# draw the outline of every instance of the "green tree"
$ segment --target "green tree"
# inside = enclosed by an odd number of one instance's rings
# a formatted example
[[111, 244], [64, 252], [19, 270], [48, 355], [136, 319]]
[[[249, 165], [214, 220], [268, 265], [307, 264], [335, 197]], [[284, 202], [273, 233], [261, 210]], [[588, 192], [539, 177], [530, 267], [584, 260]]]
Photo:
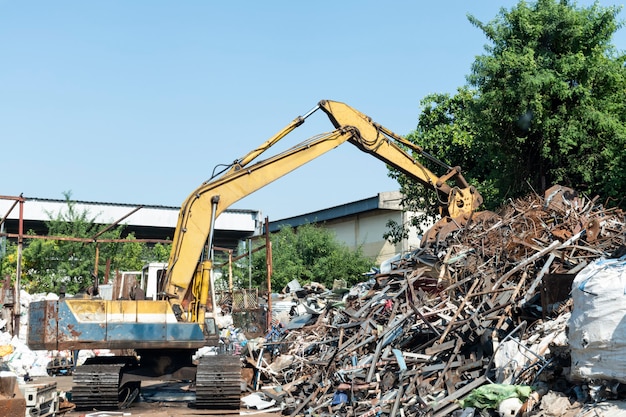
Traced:
[[[349, 286], [363, 280], [363, 273], [367, 272], [374, 265], [374, 261], [364, 256], [360, 247], [353, 251], [337, 240], [333, 232], [318, 226], [309, 224], [298, 227], [296, 231], [293, 227], [285, 227], [271, 236], [272, 252], [272, 291], [280, 291], [291, 281], [295, 279], [302, 285], [313, 282], [319, 282], [330, 288], [335, 279], [344, 279]], [[265, 251], [258, 251], [253, 257], [253, 268], [252, 277], [254, 284], [265, 289], [267, 277]]]
[[620, 7], [603, 8], [597, 5], [579, 9], [565, 1], [540, 0], [531, 5], [521, 2], [509, 12], [504, 11], [492, 22], [485, 24], [470, 16], [470, 21], [484, 32], [493, 44], [488, 54], [477, 58], [468, 81], [479, 90], [476, 115], [489, 150], [503, 171], [495, 183], [501, 197], [518, 196], [534, 190], [541, 192], [556, 182], [590, 194], [599, 194], [606, 198], [621, 198], [626, 190], [626, 174], [623, 168], [626, 164], [626, 83], [625, 56], [617, 52], [610, 42], [613, 33], [622, 25], [616, 20]]
[[[405, 137], [412, 142], [418, 144], [445, 163], [454, 166], [459, 166], [467, 179], [472, 178], [471, 184], [477, 186], [488, 206], [494, 206], [496, 201], [500, 201], [487, 178], [491, 162], [490, 157], [483, 144], [477, 140], [478, 128], [472, 116], [476, 105], [474, 92], [466, 87], [461, 87], [455, 96], [444, 94], [430, 94], [421, 101], [422, 110], [416, 130]], [[439, 209], [442, 204], [437, 193], [431, 189], [413, 181], [405, 175], [392, 169], [389, 175], [398, 181], [404, 196], [402, 204], [405, 210], [421, 213], [411, 218], [411, 224], [423, 233], [423, 225], [432, 223], [439, 215]], [[407, 228], [392, 221], [388, 224], [389, 232], [384, 236], [394, 242], [399, 242], [406, 233]], [[427, 160], [420, 160], [422, 164], [438, 175], [446, 174], [442, 168]], [[481, 183], [476, 182], [476, 178], [482, 178]], [[418, 154], [415, 159], [421, 159]]]
[[17, 248], [16, 244], [10, 241], [5, 237], [0, 237], [0, 280], [4, 280], [7, 276], [11, 277], [15, 277], [16, 273], [17, 261]]
[[[65, 210], [61, 210], [57, 213], [47, 213], [50, 219], [46, 223], [48, 230], [48, 235], [58, 237], [58, 240], [44, 239], [30, 239], [24, 250], [23, 256], [25, 261], [24, 275], [22, 280], [27, 290], [32, 292], [57, 291], [61, 285], [65, 286], [68, 292], [74, 292], [92, 285], [92, 276], [96, 254], [96, 243], [77, 240], [95, 237], [100, 230], [96, 224], [94, 218], [90, 218], [88, 211], [79, 211], [75, 202], [71, 200], [71, 193], [64, 194], [66, 205]], [[119, 229], [100, 234], [100, 238], [119, 238]], [[104, 259], [109, 251], [108, 245], [103, 245], [100, 249]]]
[[[435, 94], [424, 97], [417, 129], [407, 137], [442, 160], [454, 165], [460, 165], [471, 184], [476, 185], [485, 198], [485, 208], [495, 209], [508, 198], [515, 198], [534, 192], [541, 194], [552, 184], [563, 184], [589, 195], [598, 195], [611, 204], [624, 205], [623, 196], [626, 192], [626, 103], [626, 55], [617, 52], [611, 43], [612, 34], [622, 25], [616, 19], [621, 8], [593, 6], [581, 9], [566, 1], [540, 0], [534, 3], [520, 2], [509, 11], [502, 9], [494, 20], [484, 23], [469, 15], [469, 22], [483, 31], [489, 41], [485, 54], [478, 57], [472, 66], [467, 85], [459, 88], [456, 95]], [[395, 173], [408, 200], [422, 204], [432, 197], [428, 192], [412, 185], [400, 173]]]
[[168, 262], [171, 249], [171, 244], [156, 243], [152, 246], [142, 245], [143, 251], [142, 249], [141, 259], [143, 263], [154, 262]]
[[66, 207], [58, 213], [47, 213], [50, 218], [46, 223], [49, 235], [59, 239], [27, 239], [23, 253], [22, 284], [28, 292], [56, 292], [64, 285], [68, 293], [74, 293], [86, 289], [93, 284], [96, 258], [98, 259], [97, 274], [99, 279], [104, 276], [107, 268], [112, 272], [118, 270], [140, 270], [145, 261], [166, 261], [169, 245], [156, 245], [149, 249], [145, 243], [133, 241], [134, 237], [131, 233], [121, 243], [124, 225], [111, 228], [107, 225], [98, 224], [87, 210], [80, 211], [75, 202], [71, 200], [71, 192], [64, 193]]
[[[153, 246], [149, 246], [142, 242], [135, 241], [134, 233], [130, 233], [122, 238], [127, 241], [121, 242], [112, 242], [101, 246], [101, 256], [104, 256], [104, 261], [109, 260], [111, 270], [132, 271], [136, 271], [141, 270], [144, 265], [149, 262], [167, 262], [169, 257], [169, 249], [171, 245], [158, 243]], [[101, 271], [103, 266], [99, 261], [99, 271]]]

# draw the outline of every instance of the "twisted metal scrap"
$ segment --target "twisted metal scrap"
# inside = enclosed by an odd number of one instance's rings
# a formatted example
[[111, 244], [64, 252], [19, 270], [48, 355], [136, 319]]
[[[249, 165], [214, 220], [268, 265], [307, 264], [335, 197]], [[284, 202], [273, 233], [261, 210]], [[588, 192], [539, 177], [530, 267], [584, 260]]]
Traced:
[[[283, 387], [282, 396], [300, 404], [293, 413], [327, 415], [365, 415], [369, 413], [395, 414], [400, 406], [406, 416], [442, 415], [458, 396], [484, 381], [492, 360], [493, 346], [512, 333], [534, 327], [519, 324], [528, 319], [525, 308], [536, 293], [537, 284], [545, 273], [575, 273], [596, 258], [611, 255], [625, 245], [626, 230], [624, 213], [616, 209], [605, 209], [595, 200], [589, 200], [564, 187], [553, 187], [544, 198], [532, 196], [512, 201], [495, 216], [483, 216], [462, 230], [450, 234], [433, 246], [421, 249], [395, 263], [391, 272], [377, 276], [375, 282], [362, 284], [357, 294], [346, 298], [344, 307], [330, 307], [311, 325], [289, 333], [284, 354], [293, 359], [291, 367], [271, 375], [269, 382]], [[338, 391], [350, 394], [348, 403], [333, 403]], [[528, 339], [527, 334], [520, 334], [521, 343]], [[523, 380], [533, 379], [527, 370]], [[562, 309], [555, 314], [567, 313]]]

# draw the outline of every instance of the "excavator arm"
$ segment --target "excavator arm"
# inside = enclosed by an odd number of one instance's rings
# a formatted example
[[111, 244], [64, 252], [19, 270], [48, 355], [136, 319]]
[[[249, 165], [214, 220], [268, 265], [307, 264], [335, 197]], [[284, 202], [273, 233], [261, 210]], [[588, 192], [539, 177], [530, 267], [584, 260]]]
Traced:
[[[440, 194], [441, 200], [448, 203], [442, 207], [442, 214], [447, 221], [458, 226], [465, 223], [482, 202], [480, 194], [464, 180], [459, 168], [446, 165], [424, 152], [421, 148], [372, 121], [369, 117], [341, 102], [324, 100], [304, 116], [297, 117], [286, 127], [260, 146], [235, 162], [219, 176], [204, 183], [190, 194], [181, 207], [173, 241], [162, 295], [169, 300], [181, 320], [204, 323], [206, 308], [204, 300], [208, 300], [210, 283], [211, 258], [205, 247], [207, 240], [211, 245], [215, 219], [232, 204], [305, 164], [346, 142], [350, 143]], [[332, 132], [309, 139], [277, 155], [258, 161], [261, 155], [299, 126], [316, 110], [322, 110], [328, 117], [336, 129]], [[405, 149], [430, 160], [445, 168], [447, 172], [441, 176], [436, 175], [424, 166]]]
[[[241, 382], [240, 357], [233, 355], [209, 355], [194, 361], [194, 355], [199, 348], [220, 342], [213, 320], [215, 293], [212, 289], [212, 245], [215, 219], [235, 202], [345, 142], [350, 143], [440, 194], [443, 218], [422, 240], [429, 240], [438, 236], [439, 231], [464, 225], [481, 203], [480, 195], [466, 183], [458, 168], [453, 168], [439, 162], [408, 141], [372, 121], [369, 117], [340, 102], [322, 101], [311, 112], [294, 120], [280, 132], [200, 186], [184, 201], [180, 211], [167, 269], [158, 300], [110, 300], [76, 297], [37, 301], [30, 304], [28, 343], [31, 349], [63, 350], [96, 349], [135, 350], [136, 355], [92, 357], [74, 370], [73, 403], [81, 410], [126, 408], [139, 394], [140, 381], [146, 379], [172, 379], [195, 380], [195, 408], [229, 409], [236, 410], [240, 407]], [[261, 156], [318, 110], [324, 112], [335, 127], [334, 131], [310, 139], [274, 156], [260, 161]], [[446, 174], [437, 177], [411, 155], [424, 157], [444, 168]]]

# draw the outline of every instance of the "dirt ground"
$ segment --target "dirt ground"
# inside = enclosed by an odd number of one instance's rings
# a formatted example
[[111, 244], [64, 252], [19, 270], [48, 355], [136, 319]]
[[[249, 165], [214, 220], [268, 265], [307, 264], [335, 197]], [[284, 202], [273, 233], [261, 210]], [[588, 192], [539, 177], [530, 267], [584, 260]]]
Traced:
[[[280, 417], [281, 413], [277, 410], [273, 412], [246, 409], [234, 410], [197, 410], [189, 407], [189, 403], [193, 401], [193, 395], [185, 391], [186, 385], [172, 382], [152, 382], [150, 383], [142, 383], [142, 393], [139, 399], [126, 409], [115, 411], [78, 411], [74, 410], [57, 414], [57, 416], [68, 417], [122, 417], [158, 417], [227, 416], [248, 415], [260, 417]], [[57, 384], [57, 390], [61, 393], [67, 392], [71, 394], [72, 382], [72, 376], [60, 376], [56, 377], [35, 377], [32, 383], [40, 384], [53, 382]]]

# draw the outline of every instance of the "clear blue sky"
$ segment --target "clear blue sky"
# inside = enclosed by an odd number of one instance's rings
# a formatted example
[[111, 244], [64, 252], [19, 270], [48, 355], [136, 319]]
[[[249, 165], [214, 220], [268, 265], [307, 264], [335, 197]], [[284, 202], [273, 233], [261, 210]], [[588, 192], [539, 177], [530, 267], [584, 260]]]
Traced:
[[[420, 100], [429, 93], [442, 92], [454, 93], [464, 82], [475, 56], [483, 53], [487, 39], [465, 17], [469, 13], [486, 22], [494, 18], [501, 7], [512, 8], [518, 1], [457, 0], [439, 1], [220, 1], [198, 0], [16, 1], [0, 0], [0, 124], [2, 167], [0, 195], [61, 199], [68, 190], [76, 200], [123, 203], [179, 206], [192, 191], [211, 176], [214, 166], [232, 162], [257, 146], [322, 99], [344, 101], [398, 134], [405, 135], [416, 127]], [[347, 143], [235, 204], [233, 208], [255, 209], [274, 220], [354, 201], [398, 188], [382, 163]], [[330, 122], [321, 113], [284, 140], [289, 147], [316, 134], [332, 130]], [[626, 49], [626, 34], [622, 28], [612, 42], [620, 49]], [[619, 1], [599, 1], [601, 6], [620, 5]], [[593, 2], [578, 1], [580, 7]]]

